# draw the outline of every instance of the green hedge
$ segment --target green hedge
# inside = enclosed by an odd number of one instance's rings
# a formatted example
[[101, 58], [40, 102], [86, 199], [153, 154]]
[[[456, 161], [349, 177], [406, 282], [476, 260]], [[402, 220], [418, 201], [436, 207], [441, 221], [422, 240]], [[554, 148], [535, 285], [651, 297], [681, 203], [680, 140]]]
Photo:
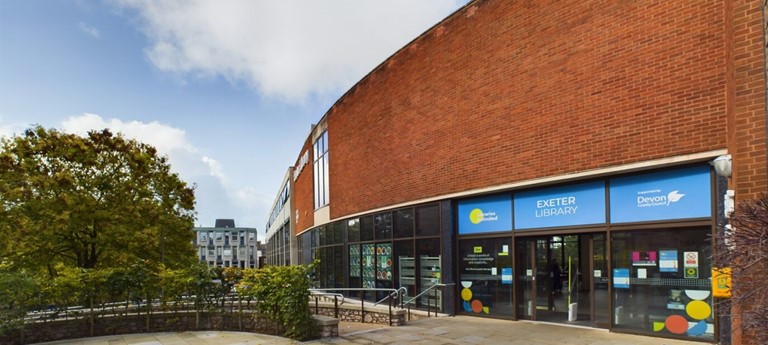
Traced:
[[312, 318], [309, 306], [309, 293], [310, 281], [308, 276], [311, 271], [311, 266], [268, 266], [268, 267], [256, 270], [244, 270], [242, 279], [237, 286], [238, 291], [241, 295], [252, 297], [256, 302], [256, 310], [278, 326], [285, 335], [293, 339], [304, 340], [315, 338], [317, 334], [317, 330]]

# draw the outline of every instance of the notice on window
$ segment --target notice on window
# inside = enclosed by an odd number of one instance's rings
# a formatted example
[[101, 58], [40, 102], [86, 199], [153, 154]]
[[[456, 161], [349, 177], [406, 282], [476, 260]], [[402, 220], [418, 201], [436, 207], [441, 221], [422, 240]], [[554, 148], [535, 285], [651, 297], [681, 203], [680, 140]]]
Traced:
[[613, 280], [614, 288], [622, 288], [626, 289], [630, 288], [630, 270], [627, 268], [617, 268], [613, 270]]
[[655, 251], [633, 251], [632, 254], [632, 266], [656, 266], [657, 260], [657, 256]]
[[502, 271], [501, 278], [502, 284], [512, 284], [513, 276], [513, 272], [511, 267], [506, 267], [508, 268], [502, 268], [501, 271]]
[[663, 250], [659, 252], [659, 272], [669, 272], [678, 273], [678, 252], [675, 250]]
[[684, 267], [687, 268], [698, 268], [699, 266], [699, 257], [698, 252], [692, 251], [687, 251], [685, 252], [684, 253]]

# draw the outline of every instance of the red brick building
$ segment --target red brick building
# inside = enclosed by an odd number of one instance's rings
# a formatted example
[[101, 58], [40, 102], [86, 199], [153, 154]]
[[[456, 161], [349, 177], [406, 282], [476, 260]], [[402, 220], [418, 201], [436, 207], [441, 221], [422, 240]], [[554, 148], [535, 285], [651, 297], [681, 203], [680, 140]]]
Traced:
[[[414, 301], [416, 306], [435, 305], [445, 311], [492, 317], [560, 322], [669, 337], [742, 342], [737, 319], [732, 322], [715, 311], [710, 289], [712, 243], [709, 239], [725, 221], [721, 204], [727, 189], [734, 190], [736, 201], [752, 199], [768, 189], [766, 153], [766, 94], [763, 7], [760, 1], [579, 1], [573, 2], [480, 0], [469, 3], [392, 55], [340, 98], [318, 122], [297, 155], [291, 195], [292, 228], [298, 240], [299, 262], [321, 259], [320, 282], [325, 287], [406, 288], [411, 297], [437, 283], [447, 284], [436, 297]], [[732, 156], [732, 176], [718, 177], [709, 162], [723, 155]]]

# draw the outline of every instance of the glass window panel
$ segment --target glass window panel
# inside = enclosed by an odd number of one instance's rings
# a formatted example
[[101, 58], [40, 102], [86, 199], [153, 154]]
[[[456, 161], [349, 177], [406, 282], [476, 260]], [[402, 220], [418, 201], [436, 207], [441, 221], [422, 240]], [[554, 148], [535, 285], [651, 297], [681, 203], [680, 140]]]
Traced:
[[714, 321], [713, 304], [711, 293], [710, 228], [680, 229], [616, 232], [611, 235], [613, 287], [613, 328], [622, 329], [655, 334], [687, 336], [698, 339], [713, 340]]
[[334, 233], [333, 244], [343, 244], [344, 242], [344, 222], [336, 222], [332, 225], [334, 228]]
[[387, 240], [392, 238], [392, 215], [389, 211], [384, 213], [379, 213], [374, 216], [374, 227], [376, 235], [376, 240]]
[[320, 174], [318, 164], [319, 163], [315, 162], [313, 171], [314, 173], [314, 202], [315, 208], [318, 208], [320, 203], [319, 198], [319, 185], [320, 180], [319, 175]]
[[[417, 288], [420, 293], [436, 283], [442, 283], [442, 262], [439, 238], [431, 238], [427, 239], [416, 239], [417, 275]], [[436, 299], [434, 293], [430, 293], [421, 297], [417, 302], [417, 307], [424, 308], [428, 305], [434, 308], [436, 306], [442, 311], [442, 293], [438, 293]]]
[[356, 242], [360, 241], [360, 223], [359, 219], [352, 219], [347, 222], [347, 241], [350, 242]]
[[332, 279], [334, 287], [339, 288], [344, 287], [344, 278], [343, 255], [343, 246], [338, 245], [333, 247], [333, 270], [334, 274]]
[[373, 235], [373, 217], [371, 216], [360, 217], [360, 241], [368, 241], [373, 240], [374, 236]]
[[440, 234], [439, 208], [437, 204], [426, 206], [416, 208], [416, 236], [435, 236]]
[[413, 237], [414, 223], [414, 213], [412, 208], [405, 209], [394, 211], [394, 238], [402, 238]]
[[322, 246], [326, 245], [327, 243], [326, 239], [327, 235], [327, 231], [325, 226], [320, 226], [317, 231], [319, 231], [319, 245]]
[[512, 240], [509, 236], [500, 238], [460, 240], [459, 245], [459, 264], [460, 280], [464, 289], [468, 289], [470, 293], [466, 293], [462, 291], [459, 309], [470, 314], [481, 312], [493, 316], [514, 316], [513, 284], [512, 273], [513, 264], [512, 259]]
[[[352, 244], [348, 246], [349, 277], [349, 288], [358, 288], [362, 287], [362, 261], [361, 248], [360, 244]], [[349, 297], [359, 297], [360, 295], [358, 291], [349, 292]]]
[[407, 290], [408, 300], [417, 295], [416, 284], [417, 280], [416, 275], [416, 261], [414, 255], [414, 243], [412, 239], [407, 240], [402, 240], [393, 242], [394, 273], [397, 278], [396, 283], [398, 287], [405, 287]]
[[330, 188], [329, 187], [329, 153], [326, 153], [324, 160], [324, 183], [323, 187], [324, 195], [324, 199], [323, 204], [326, 205], [330, 203], [329, 192]]

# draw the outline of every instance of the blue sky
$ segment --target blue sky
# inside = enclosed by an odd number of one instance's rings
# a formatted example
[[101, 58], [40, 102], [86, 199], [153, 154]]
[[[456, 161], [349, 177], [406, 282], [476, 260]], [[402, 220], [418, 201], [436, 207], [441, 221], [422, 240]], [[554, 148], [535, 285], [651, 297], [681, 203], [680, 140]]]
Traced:
[[212, 226], [216, 218], [234, 218], [238, 226], [257, 227], [262, 239], [267, 215], [287, 168], [294, 163], [310, 128], [347, 89], [399, 48], [467, 2], [463, 0], [325, 0], [321, 1], [193, 0], [0, 0], [0, 136], [10, 136], [35, 123], [81, 134], [91, 129], [108, 128], [156, 146], [162, 154], [168, 155], [174, 170], [190, 183], [197, 184], [197, 225]]

